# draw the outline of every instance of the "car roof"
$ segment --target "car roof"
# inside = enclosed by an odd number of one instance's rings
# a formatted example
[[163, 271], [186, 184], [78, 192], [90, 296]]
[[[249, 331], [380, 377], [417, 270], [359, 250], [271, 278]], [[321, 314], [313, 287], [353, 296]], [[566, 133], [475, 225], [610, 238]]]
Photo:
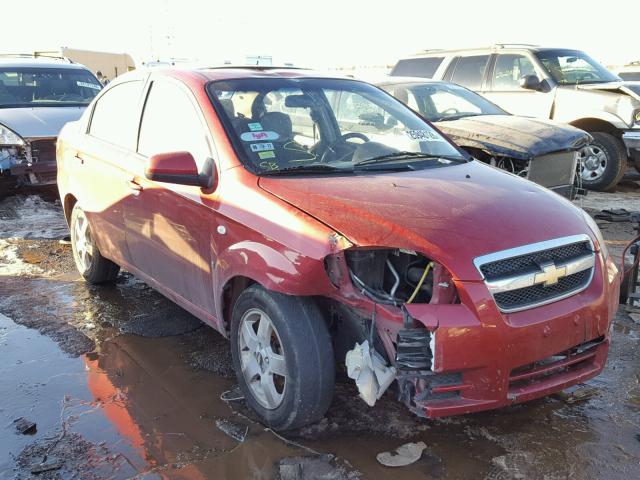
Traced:
[[83, 64], [74, 63], [62, 58], [29, 57], [13, 56], [2, 56], [0, 53], [0, 67], [5, 68], [20, 68], [29, 67], [65, 69], [79, 69], [88, 70]]
[[421, 77], [399, 76], [386, 76], [386, 77], [369, 82], [379, 86], [399, 85], [414, 84], [436, 84], [449, 83], [444, 81]]
[[484, 52], [489, 51], [496, 53], [502, 51], [533, 51], [537, 52], [553, 50], [566, 50], [579, 51], [579, 49], [568, 47], [553, 47], [523, 44], [496, 44], [482, 47], [463, 48], [453, 49], [429, 49], [407, 56], [401, 58], [400, 60], [416, 58], [428, 57], [460, 53]]
[[310, 69], [290, 67], [238, 66], [219, 67], [202, 68], [194, 70], [204, 75], [208, 80], [222, 80], [248, 78], [320, 78], [353, 79], [342, 75], [338, 75], [327, 72], [315, 71]]

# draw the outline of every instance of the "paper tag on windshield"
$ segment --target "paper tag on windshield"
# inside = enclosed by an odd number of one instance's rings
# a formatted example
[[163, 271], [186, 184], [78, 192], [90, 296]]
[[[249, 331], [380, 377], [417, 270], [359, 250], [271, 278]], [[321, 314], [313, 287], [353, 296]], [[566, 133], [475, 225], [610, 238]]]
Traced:
[[261, 124], [259, 123], [249, 123], [248, 126], [251, 131], [260, 131], [263, 129]]
[[408, 130], [405, 132], [411, 139], [419, 141], [430, 141], [445, 142], [444, 138], [434, 131], [428, 130]]
[[84, 87], [96, 90], [101, 90], [102, 87], [99, 85], [86, 82], [78, 81], [76, 81], [76, 84], [81, 87]]
[[252, 152], [258, 152], [270, 150], [274, 150], [274, 148], [273, 143], [268, 142], [266, 143], [262, 143], [250, 144], [250, 149], [251, 147]]

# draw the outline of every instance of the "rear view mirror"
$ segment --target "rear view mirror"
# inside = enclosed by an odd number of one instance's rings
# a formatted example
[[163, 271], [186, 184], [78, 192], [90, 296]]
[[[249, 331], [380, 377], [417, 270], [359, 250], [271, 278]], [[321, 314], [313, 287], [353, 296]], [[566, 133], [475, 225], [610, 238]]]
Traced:
[[535, 75], [525, 75], [520, 78], [519, 83], [520, 87], [524, 89], [533, 90], [537, 90], [540, 86], [540, 79]]
[[152, 156], [148, 160], [145, 172], [146, 178], [158, 182], [195, 186], [203, 188], [210, 188], [213, 184], [213, 170], [212, 165], [208, 165], [209, 169], [212, 173], [200, 173], [193, 157], [188, 151], [157, 154]]
[[302, 94], [300, 95], [288, 95], [285, 100], [285, 106], [289, 108], [312, 108], [317, 105], [313, 98], [306, 94]]

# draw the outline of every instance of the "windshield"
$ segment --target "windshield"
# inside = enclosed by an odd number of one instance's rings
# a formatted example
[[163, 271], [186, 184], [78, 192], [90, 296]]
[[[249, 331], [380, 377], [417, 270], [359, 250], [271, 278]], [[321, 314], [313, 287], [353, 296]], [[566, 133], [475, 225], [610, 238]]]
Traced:
[[402, 104], [372, 85], [356, 81], [312, 78], [296, 79], [252, 78], [212, 82], [208, 88], [220, 115], [226, 120], [227, 128], [241, 157], [253, 172], [277, 174], [295, 169], [299, 171], [310, 170], [321, 172], [338, 171], [344, 172], [356, 170], [359, 165], [377, 169], [392, 169], [405, 168], [409, 163], [411, 169], [443, 166], [456, 161], [465, 161], [465, 157], [435, 129]]
[[95, 77], [88, 71], [83, 69], [51, 68], [43, 68], [31, 67], [29, 68], [0, 68], [0, 108], [20, 107], [61, 106], [69, 106], [88, 105], [102, 87]]
[[608, 70], [585, 53], [577, 50], [546, 50], [534, 53], [551, 76], [558, 84], [567, 85], [588, 84], [620, 81], [620, 78]]
[[433, 122], [452, 120], [470, 116], [485, 115], [507, 115], [505, 111], [481, 96], [463, 87], [454, 84], [442, 83], [427, 83], [425, 84], [410, 84], [390, 85], [382, 87], [395, 97]]

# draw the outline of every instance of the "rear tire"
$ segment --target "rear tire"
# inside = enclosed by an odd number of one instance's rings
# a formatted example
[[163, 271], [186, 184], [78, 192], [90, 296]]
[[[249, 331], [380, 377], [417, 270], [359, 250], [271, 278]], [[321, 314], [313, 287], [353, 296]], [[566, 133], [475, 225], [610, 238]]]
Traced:
[[592, 190], [601, 191], [610, 191], [614, 189], [624, 175], [626, 169], [627, 163], [626, 149], [622, 141], [610, 134], [602, 132], [592, 132], [593, 141], [589, 144], [580, 150], [580, 173], [584, 187]]
[[234, 366], [240, 386], [249, 407], [256, 412], [262, 422], [275, 430], [284, 430], [296, 428], [315, 422], [324, 416], [332, 400], [335, 380], [335, 366], [330, 335], [318, 307], [310, 299], [285, 295], [267, 290], [256, 284], [245, 290], [238, 298], [233, 308], [231, 331], [231, 348]]
[[84, 212], [77, 202], [72, 211], [70, 225], [72, 250], [75, 263], [78, 270], [85, 280], [93, 284], [97, 284], [115, 281], [117, 277], [120, 267], [110, 260], [102, 256], [94, 240], [90, 225]]

